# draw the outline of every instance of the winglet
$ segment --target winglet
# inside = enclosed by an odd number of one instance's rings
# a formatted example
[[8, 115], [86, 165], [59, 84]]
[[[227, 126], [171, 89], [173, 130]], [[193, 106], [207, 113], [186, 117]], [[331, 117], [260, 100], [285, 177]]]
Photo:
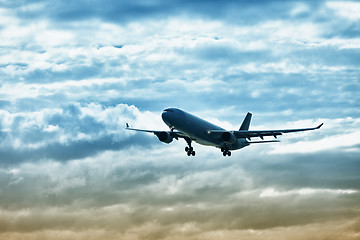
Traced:
[[323, 123], [322, 123], [317, 127], [316, 128], [316, 129], [320, 129], [323, 125]]
[[127, 122], [126, 124], [126, 128], [129, 128], [129, 124]]

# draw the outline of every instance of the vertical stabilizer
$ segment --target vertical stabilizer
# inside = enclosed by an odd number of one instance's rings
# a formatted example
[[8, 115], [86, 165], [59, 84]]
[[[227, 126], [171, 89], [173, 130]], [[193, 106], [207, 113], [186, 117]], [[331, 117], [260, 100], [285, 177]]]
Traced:
[[250, 125], [252, 114], [249, 112], [248, 112], [239, 130], [248, 130]]

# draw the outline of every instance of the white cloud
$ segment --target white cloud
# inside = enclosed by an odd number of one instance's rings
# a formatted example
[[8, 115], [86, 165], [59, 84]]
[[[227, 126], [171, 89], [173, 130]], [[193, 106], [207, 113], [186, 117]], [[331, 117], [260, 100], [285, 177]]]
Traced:
[[295, 17], [301, 14], [308, 13], [309, 11], [309, 6], [304, 3], [299, 2], [298, 1], [290, 12], [290, 15], [294, 17]]
[[279, 191], [273, 188], [269, 188], [262, 191], [259, 196], [261, 198], [284, 197], [283, 196], [299, 195], [301, 196], [306, 195], [325, 194], [334, 195], [351, 194], [355, 194], [359, 192], [357, 190], [347, 189], [320, 189], [306, 188], [293, 190], [287, 191]]
[[333, 10], [340, 16], [351, 20], [355, 20], [355, 21], [360, 19], [360, 14], [359, 16], [360, 8], [360, 3], [355, 1], [328, 1], [327, 3], [326, 1], [326, 6]]
[[[342, 149], [346, 151], [346, 149], [358, 151], [360, 150], [352, 148], [360, 144], [359, 119], [345, 118], [343, 119], [322, 119], [319, 121], [324, 122], [324, 126], [320, 129], [315, 131], [297, 134], [287, 134], [284, 137], [284, 141], [280, 144], [274, 145], [274, 149], [269, 154], [275, 154], [304, 153], [308, 153], [324, 151], [333, 151], [338, 149]], [[295, 128], [302, 126], [308, 125], [311, 123], [304, 123], [304, 121], [301, 121], [297, 123], [291, 123]], [[291, 140], [296, 138], [295, 142], [288, 142], [288, 140]], [[313, 140], [308, 136], [314, 136], [316, 140]], [[315, 135], [320, 134], [320, 138]]]
[[[309, 153], [329, 150], [332, 151], [335, 149], [350, 148], [359, 144], [360, 144], [360, 131], [356, 131], [356, 132], [348, 134], [343, 134], [339, 136], [335, 136], [327, 137], [323, 139], [314, 141], [308, 140], [300, 142], [292, 143], [288, 144], [284, 143], [281, 146], [279, 145], [272, 151], [269, 153], [273, 154], [304, 153]], [[355, 151], [359, 151], [359, 149], [354, 149]]]
[[[45, 158], [54, 159], [61, 158], [69, 159], [76, 158], [78, 154], [87, 156], [97, 154], [102, 148], [107, 149], [119, 149], [127, 145], [131, 145], [134, 143], [130, 140], [134, 133], [125, 130], [125, 123], [129, 122], [140, 128], [148, 128], [159, 129], [159, 123], [162, 122], [159, 114], [155, 114], [149, 111], [141, 112], [135, 107], [122, 104], [106, 107], [95, 103], [83, 104], [85, 105], [76, 104], [64, 105], [60, 108], [47, 108], [34, 112], [18, 112], [14, 113], [6, 111], [1, 111], [2, 120], [0, 124], [2, 128], [2, 136], [0, 144], [4, 157], [1, 158], [3, 164], [11, 164], [12, 161], [28, 161], [21, 156], [26, 155], [28, 159], [39, 161]], [[96, 144], [96, 147], [86, 150], [83, 146]], [[67, 152], [59, 155], [59, 151], [65, 151]], [[143, 142], [145, 137], [138, 142]], [[73, 145], [79, 145], [75, 149]]]

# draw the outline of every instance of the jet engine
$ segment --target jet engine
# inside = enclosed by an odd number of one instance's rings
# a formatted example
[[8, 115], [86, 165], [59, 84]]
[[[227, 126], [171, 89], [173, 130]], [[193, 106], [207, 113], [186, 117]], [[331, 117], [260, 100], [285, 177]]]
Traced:
[[237, 139], [236, 138], [234, 134], [230, 132], [224, 132], [221, 136], [222, 139], [225, 143], [230, 144], [231, 144], [235, 143]]
[[174, 137], [169, 134], [171, 133], [164, 131], [162, 132], [155, 133], [158, 138], [160, 141], [168, 144], [172, 142]]

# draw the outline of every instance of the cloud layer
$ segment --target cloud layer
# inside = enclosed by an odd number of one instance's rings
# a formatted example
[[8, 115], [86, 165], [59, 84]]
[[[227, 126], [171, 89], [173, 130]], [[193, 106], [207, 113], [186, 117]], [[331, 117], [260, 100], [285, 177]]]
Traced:
[[[0, 238], [13, 239], [253, 239], [359, 239], [360, 166], [359, 43], [359, 2], [314, 1], [251, 1], [140, 1], [5, 1], [0, 2]], [[155, 136], [124, 131], [126, 121], [139, 128], [167, 130], [159, 115], [165, 107], [179, 107], [229, 129], [237, 129], [247, 111], [254, 114], [251, 128], [258, 129], [308, 127], [325, 122], [320, 131], [285, 135], [282, 143], [247, 147], [225, 160], [217, 149], [195, 145], [197, 158], [187, 158], [183, 150], [185, 142], [175, 141], [169, 145], [161, 144]]]

